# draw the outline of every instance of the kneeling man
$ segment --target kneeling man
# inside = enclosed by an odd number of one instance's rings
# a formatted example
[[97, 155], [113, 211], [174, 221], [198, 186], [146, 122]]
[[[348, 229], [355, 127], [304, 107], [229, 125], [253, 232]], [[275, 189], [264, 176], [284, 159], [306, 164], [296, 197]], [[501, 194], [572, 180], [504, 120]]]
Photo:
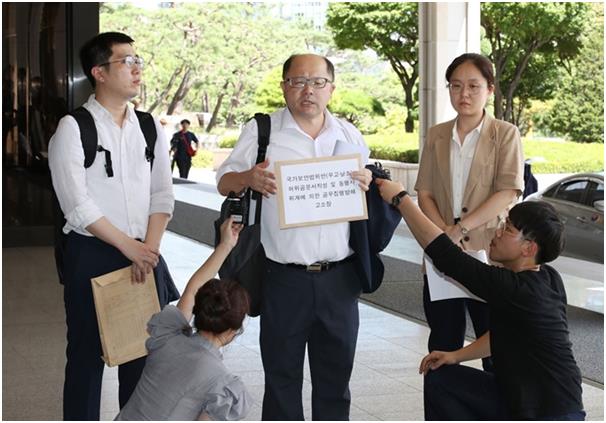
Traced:
[[[425, 376], [425, 415], [427, 420], [503, 420], [520, 419], [543, 420], [584, 420], [580, 371], [573, 356], [569, 336], [566, 312], [566, 295], [561, 277], [555, 269], [545, 264], [558, 257], [564, 245], [563, 224], [552, 206], [543, 202], [526, 202], [518, 204], [511, 209], [508, 218], [497, 231], [491, 244], [490, 259], [502, 263], [503, 267], [492, 266], [481, 262], [466, 254], [423, 214], [406, 193], [400, 183], [384, 180], [377, 180], [382, 198], [398, 208], [416, 239], [439, 270], [462, 284], [474, 294], [486, 300], [490, 309], [490, 331], [469, 345], [453, 352], [433, 351], [421, 360], [420, 370]], [[494, 374], [458, 364], [462, 362], [491, 356], [494, 360]]]

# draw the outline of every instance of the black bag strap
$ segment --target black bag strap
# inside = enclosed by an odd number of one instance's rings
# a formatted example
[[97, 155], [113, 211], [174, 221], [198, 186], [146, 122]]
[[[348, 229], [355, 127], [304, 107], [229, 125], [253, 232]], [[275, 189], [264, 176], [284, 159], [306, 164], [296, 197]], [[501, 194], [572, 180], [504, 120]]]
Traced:
[[266, 155], [271, 129], [271, 122], [269, 114], [257, 113], [253, 116], [257, 122], [258, 128], [258, 152], [256, 162], [258, 164], [264, 161]]
[[[77, 121], [80, 132], [80, 136], [85, 158], [84, 163], [84, 168], [89, 168], [95, 160], [98, 149], [98, 134], [94, 119], [90, 112], [85, 107], [81, 106], [68, 113]], [[135, 110], [135, 113], [137, 117], [147, 145], [145, 153], [146, 159], [150, 162], [150, 166], [153, 166], [155, 144], [157, 137], [157, 133], [155, 123], [151, 114]]]
[[89, 168], [95, 160], [97, 151], [98, 139], [96, 126], [93, 118], [90, 112], [84, 107], [80, 106], [69, 113], [77, 122], [80, 132], [80, 136], [85, 159], [84, 162], [84, 167]]
[[[271, 127], [270, 115], [261, 113], [256, 113], [253, 118], [257, 121], [258, 129], [258, 149], [256, 161], [255, 165], [261, 163], [265, 160], [270, 135]], [[253, 191], [252, 198], [256, 200], [260, 200], [262, 196], [259, 192]]]
[[146, 159], [150, 162], [150, 168], [154, 167], [153, 166], [153, 162], [155, 157], [154, 153], [155, 149], [155, 145], [157, 138], [157, 132], [155, 123], [153, 117], [150, 113], [135, 110], [135, 113], [138, 119], [140, 127], [143, 133], [146, 143], [146, 148], [145, 155]]
[[[258, 129], [258, 149], [256, 161], [256, 164], [262, 163], [265, 159], [271, 131], [271, 122], [269, 114], [257, 113], [253, 116], [257, 123]], [[246, 194], [251, 196], [252, 199], [256, 200], [255, 215], [255, 224], [260, 223], [260, 219], [262, 202], [262, 196], [259, 192], [249, 189], [250, 192]]]

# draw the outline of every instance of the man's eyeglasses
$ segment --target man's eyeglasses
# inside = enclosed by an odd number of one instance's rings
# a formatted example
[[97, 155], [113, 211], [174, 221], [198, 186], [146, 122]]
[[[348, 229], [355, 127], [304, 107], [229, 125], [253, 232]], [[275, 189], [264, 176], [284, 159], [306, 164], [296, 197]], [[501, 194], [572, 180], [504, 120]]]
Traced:
[[[460, 94], [464, 89], [467, 85], [457, 82], [447, 84], [447, 86], [453, 94]], [[486, 87], [485, 85], [476, 83], [472, 83], [467, 86], [468, 90], [471, 95], [475, 95], [479, 94], [482, 89]]]
[[324, 88], [328, 83], [332, 83], [333, 81], [323, 77], [314, 77], [310, 78], [302, 77], [295, 77], [291, 78], [288, 78], [284, 81], [290, 86], [294, 88], [303, 88], [308, 84], [311, 88], [318, 89]]
[[135, 65], [141, 69], [142, 69], [144, 65], [144, 61], [142, 57], [128, 55], [124, 57], [124, 58], [106, 62], [98, 65], [96, 66], [103, 66], [108, 65], [114, 63], [121, 63], [125, 64], [128, 68], [132, 68]]
[[534, 241], [530, 237], [526, 236], [523, 232], [516, 228], [507, 217], [506, 219], [500, 220], [497, 227], [497, 234], [499, 237], [505, 234], [515, 237], [518, 236], [522, 239], [530, 241]]

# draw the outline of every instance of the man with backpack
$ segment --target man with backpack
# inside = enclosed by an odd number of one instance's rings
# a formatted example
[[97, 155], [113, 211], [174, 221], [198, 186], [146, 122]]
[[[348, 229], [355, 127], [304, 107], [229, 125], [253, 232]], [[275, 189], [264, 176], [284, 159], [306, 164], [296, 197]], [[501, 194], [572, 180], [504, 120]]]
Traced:
[[[159, 251], [161, 239], [174, 208], [174, 199], [166, 138], [160, 124], [148, 114], [137, 113], [128, 102], [139, 94], [143, 61], [135, 53], [132, 39], [125, 34], [109, 32], [99, 34], [84, 45], [80, 52], [82, 68], [94, 88], [94, 93], [83, 106], [62, 119], [49, 143], [49, 164], [54, 189], [66, 221], [63, 231], [67, 236], [61, 263], [67, 328], [67, 357], [63, 401], [65, 420], [99, 420], [101, 385], [104, 366], [90, 279], [130, 265], [132, 270], [132, 282], [143, 283], [147, 274], [155, 270], [157, 280], [168, 275], [165, 267], [160, 275], [156, 274], [162, 262]], [[121, 365], [118, 372], [120, 385], [119, 399], [121, 407], [127, 402], [137, 383], [145, 363], [145, 357]], [[161, 301], [161, 306], [170, 299], [165, 297]]]

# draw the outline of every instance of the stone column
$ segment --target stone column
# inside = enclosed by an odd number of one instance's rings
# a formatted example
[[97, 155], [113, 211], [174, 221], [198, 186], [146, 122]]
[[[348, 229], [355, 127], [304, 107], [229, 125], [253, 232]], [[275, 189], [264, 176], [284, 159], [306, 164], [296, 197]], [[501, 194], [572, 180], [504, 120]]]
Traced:
[[445, 72], [447, 67], [455, 57], [467, 52], [473, 52], [480, 53], [480, 2], [476, 1], [451, 3], [441, 2], [419, 3], [419, 73], [420, 77], [419, 88], [419, 144], [422, 149], [427, 129], [436, 124], [453, 118], [457, 115], [450, 103], [449, 94], [446, 87]]

